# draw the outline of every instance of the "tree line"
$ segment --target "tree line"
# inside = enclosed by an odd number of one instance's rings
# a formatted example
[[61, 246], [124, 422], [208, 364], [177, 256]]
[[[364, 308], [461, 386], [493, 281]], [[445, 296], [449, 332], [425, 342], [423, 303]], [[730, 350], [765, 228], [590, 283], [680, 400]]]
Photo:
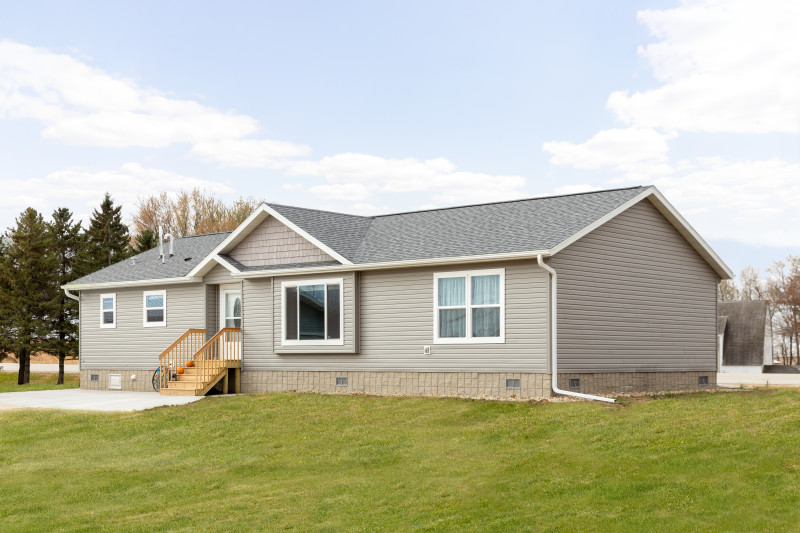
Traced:
[[59, 363], [58, 384], [63, 383], [65, 359], [78, 357], [78, 306], [76, 301], [68, 297], [60, 287], [78, 278], [158, 246], [158, 227], [163, 226], [165, 232], [180, 237], [231, 230], [249, 216], [259, 203], [253, 198], [241, 198], [228, 205], [210, 194], [195, 189], [172, 195], [163, 192], [140, 198], [130, 226], [123, 222], [122, 205], [116, 205], [108, 192], [98, 207], [94, 210], [85, 229], [67, 207], [56, 208], [47, 220], [35, 208], [27, 207], [15, 220], [15, 225], [0, 236], [0, 361], [13, 352], [19, 361], [18, 385], [30, 383], [30, 356], [39, 351], [57, 356]]
[[726, 280], [720, 283], [719, 295], [722, 301], [750, 301], [757, 300], [766, 301], [768, 305], [768, 317], [773, 339], [773, 358], [778, 357], [784, 364], [793, 365], [800, 364], [800, 256], [789, 255], [785, 261], [775, 261], [767, 269], [767, 276], [762, 277], [758, 269], [751, 266], [744, 267], [738, 277], [738, 283], [734, 280]]

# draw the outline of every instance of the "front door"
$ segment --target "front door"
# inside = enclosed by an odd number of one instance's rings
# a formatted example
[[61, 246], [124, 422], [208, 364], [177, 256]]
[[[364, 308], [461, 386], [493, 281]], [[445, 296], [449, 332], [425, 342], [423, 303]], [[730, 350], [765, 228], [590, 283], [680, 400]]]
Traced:
[[[238, 286], [227, 288], [223, 286], [220, 291], [221, 300], [220, 305], [220, 329], [225, 328], [241, 328], [242, 324], [242, 301], [241, 290]], [[240, 341], [241, 335], [239, 334], [226, 333], [221, 340], [226, 345], [224, 348], [228, 354], [235, 354], [237, 359], [241, 359]]]

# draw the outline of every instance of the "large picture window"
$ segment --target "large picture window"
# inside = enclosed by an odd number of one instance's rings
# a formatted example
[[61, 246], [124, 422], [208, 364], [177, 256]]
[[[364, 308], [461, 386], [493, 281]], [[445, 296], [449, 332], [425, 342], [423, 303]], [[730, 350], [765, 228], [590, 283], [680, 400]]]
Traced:
[[166, 291], [145, 291], [143, 294], [143, 327], [161, 327], [166, 326]]
[[100, 294], [100, 328], [116, 328], [116, 293], [111, 293], [109, 294]]
[[451, 343], [501, 343], [505, 342], [504, 319], [504, 296], [505, 290], [504, 269], [492, 269], [460, 272], [434, 273], [434, 342], [442, 344]]
[[343, 345], [343, 304], [342, 299], [343, 279], [335, 279], [282, 282], [283, 299], [283, 345], [302, 344], [317, 345], [326, 344]]

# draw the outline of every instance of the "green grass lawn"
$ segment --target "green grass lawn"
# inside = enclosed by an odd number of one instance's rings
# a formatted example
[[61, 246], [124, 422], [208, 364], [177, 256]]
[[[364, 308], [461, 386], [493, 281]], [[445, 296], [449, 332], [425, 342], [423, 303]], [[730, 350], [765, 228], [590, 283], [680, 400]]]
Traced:
[[620, 405], [568, 402], [543, 404], [416, 398], [390, 398], [288, 394], [209, 398], [193, 404], [128, 414], [83, 413], [39, 410], [0, 411], [0, 528], [4, 531], [60, 530], [295, 531], [785, 531], [800, 528], [800, 395], [796, 389], [689, 395], [625, 401]]
[[16, 372], [0, 372], [0, 393], [39, 390], [66, 389], [79, 387], [79, 374], [69, 374], [65, 373], [63, 385], [56, 385], [58, 376], [58, 373], [30, 373], [30, 383], [22, 386], [17, 385], [18, 376]]

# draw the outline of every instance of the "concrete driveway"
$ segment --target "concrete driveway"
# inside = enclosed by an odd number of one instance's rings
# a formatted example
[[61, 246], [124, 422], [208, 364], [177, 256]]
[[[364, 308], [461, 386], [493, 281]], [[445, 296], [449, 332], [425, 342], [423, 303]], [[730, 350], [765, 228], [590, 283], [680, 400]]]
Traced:
[[20, 408], [41, 408], [98, 411], [139, 411], [163, 406], [184, 405], [203, 398], [195, 396], [162, 396], [156, 393], [142, 392], [110, 391], [100, 391], [76, 389], [61, 390], [32, 391], [0, 393], [0, 410]]

